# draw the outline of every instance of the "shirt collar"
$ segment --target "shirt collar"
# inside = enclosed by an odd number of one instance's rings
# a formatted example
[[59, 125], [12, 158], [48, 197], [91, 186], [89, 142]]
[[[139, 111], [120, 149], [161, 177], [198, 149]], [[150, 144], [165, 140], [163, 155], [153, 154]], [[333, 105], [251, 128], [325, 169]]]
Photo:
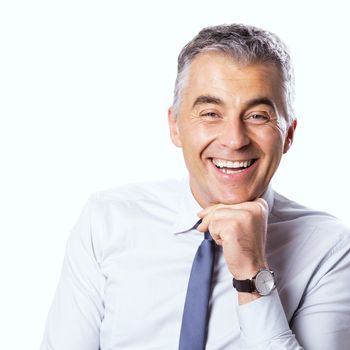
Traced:
[[201, 211], [202, 207], [199, 204], [195, 199], [190, 188], [188, 177], [186, 180], [183, 180], [183, 186], [182, 195], [179, 199], [177, 204], [178, 206], [177, 210], [178, 214], [172, 228], [172, 232], [175, 234], [184, 233], [189, 231], [193, 229], [199, 220], [197, 213]]
[[[189, 179], [188, 179], [182, 181], [183, 188], [182, 195], [179, 199], [178, 203], [177, 212], [178, 214], [174, 223], [171, 230], [174, 234], [178, 234], [187, 232], [191, 230], [195, 227], [199, 220], [197, 213], [203, 209], [195, 199], [192, 193], [189, 183]], [[274, 202], [274, 192], [270, 183], [267, 189], [261, 197], [267, 202], [268, 206], [269, 213], [270, 215]]]

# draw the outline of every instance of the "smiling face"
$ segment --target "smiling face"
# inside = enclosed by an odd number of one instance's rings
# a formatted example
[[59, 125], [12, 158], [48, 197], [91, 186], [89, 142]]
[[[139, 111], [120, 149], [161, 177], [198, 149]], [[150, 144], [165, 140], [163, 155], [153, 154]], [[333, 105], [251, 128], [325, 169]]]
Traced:
[[243, 65], [222, 54], [213, 52], [199, 55], [190, 64], [185, 84], [182, 90], [180, 107], [176, 117], [172, 108], [169, 109], [169, 122], [171, 138], [175, 145], [182, 148], [185, 162], [189, 172], [191, 190], [198, 203], [204, 208], [217, 203], [236, 204], [255, 199], [263, 194], [278, 166], [282, 156], [291, 145], [296, 124], [289, 125], [286, 120], [286, 108], [284, 94], [278, 68], [273, 64], [265, 64]]

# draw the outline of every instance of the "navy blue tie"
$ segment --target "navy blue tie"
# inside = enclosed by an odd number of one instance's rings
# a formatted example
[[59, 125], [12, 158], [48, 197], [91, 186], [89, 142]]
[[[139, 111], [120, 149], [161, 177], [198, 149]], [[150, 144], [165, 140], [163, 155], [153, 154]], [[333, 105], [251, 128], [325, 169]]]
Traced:
[[215, 244], [209, 232], [205, 232], [205, 237], [198, 249], [194, 259], [188, 285], [183, 315], [180, 335], [179, 350], [204, 350], [207, 336], [208, 312], [208, 307], [211, 290], [211, 284], [214, 262], [215, 248]]

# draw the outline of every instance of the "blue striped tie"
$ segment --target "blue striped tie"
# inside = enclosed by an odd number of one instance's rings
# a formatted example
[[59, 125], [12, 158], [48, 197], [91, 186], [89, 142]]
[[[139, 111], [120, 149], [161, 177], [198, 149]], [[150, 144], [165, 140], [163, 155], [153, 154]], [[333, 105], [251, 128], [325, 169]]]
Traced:
[[204, 350], [205, 348], [207, 334], [208, 314], [208, 307], [211, 290], [211, 284], [214, 262], [215, 248], [215, 244], [209, 232], [206, 232], [204, 239], [198, 249], [195, 257], [193, 263], [187, 290], [186, 299], [183, 314], [179, 346], [179, 350]]

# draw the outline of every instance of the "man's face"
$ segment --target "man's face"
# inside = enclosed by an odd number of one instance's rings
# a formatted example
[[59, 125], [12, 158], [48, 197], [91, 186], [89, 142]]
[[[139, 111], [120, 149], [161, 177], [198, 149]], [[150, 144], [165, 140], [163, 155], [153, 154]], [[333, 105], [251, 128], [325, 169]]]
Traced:
[[218, 203], [235, 204], [255, 199], [263, 194], [278, 166], [283, 153], [287, 152], [291, 144], [296, 123], [289, 126], [285, 118], [286, 112], [285, 100], [279, 72], [276, 66], [272, 64], [241, 65], [230, 58], [218, 53], [208, 53], [197, 56], [191, 63], [182, 92], [178, 116], [175, 118], [173, 109], [169, 108], [169, 122], [171, 137], [174, 144], [182, 148], [186, 165], [189, 171], [191, 191], [196, 199], [203, 208]]

